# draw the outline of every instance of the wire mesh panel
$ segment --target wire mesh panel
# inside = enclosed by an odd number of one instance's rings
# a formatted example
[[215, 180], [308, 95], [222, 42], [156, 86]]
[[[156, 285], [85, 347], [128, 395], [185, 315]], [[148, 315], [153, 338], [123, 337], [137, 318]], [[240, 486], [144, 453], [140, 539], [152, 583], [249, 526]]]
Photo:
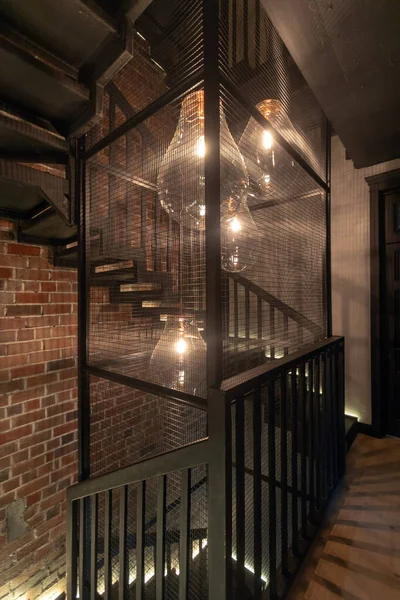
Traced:
[[308, 163], [320, 177], [325, 178], [326, 170], [326, 134], [325, 117], [316, 100], [268, 17], [260, 0], [220, 0], [220, 66], [223, 74], [243, 98], [258, 109], [290, 144]]
[[206, 413], [202, 410], [154, 395], [148, 394], [123, 385], [95, 377], [90, 377], [90, 424], [91, 434], [90, 441], [91, 475], [96, 476], [116, 470], [153, 456], [167, 452], [206, 437], [207, 433]]
[[161, 385], [199, 396], [206, 396], [204, 323], [205, 291], [204, 202], [203, 135], [204, 119], [202, 90], [197, 88], [157, 112], [134, 129], [94, 155], [87, 163], [86, 184], [87, 250], [90, 308], [89, 360], [92, 364]]
[[[326, 335], [326, 194], [314, 180], [269, 134], [230, 93], [224, 91], [222, 98], [223, 126], [221, 130], [221, 237], [223, 278], [222, 282], [224, 323], [224, 378], [230, 377], [245, 370], [289, 353]], [[224, 156], [230, 156], [230, 165], [235, 154], [240, 165], [242, 188], [232, 186], [233, 177], [223, 170]]]

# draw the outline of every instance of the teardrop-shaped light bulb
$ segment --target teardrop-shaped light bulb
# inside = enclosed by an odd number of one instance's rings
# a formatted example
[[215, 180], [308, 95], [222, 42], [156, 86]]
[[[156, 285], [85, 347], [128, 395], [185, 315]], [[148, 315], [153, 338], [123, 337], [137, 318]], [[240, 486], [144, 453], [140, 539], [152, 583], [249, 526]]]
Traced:
[[[161, 163], [157, 179], [158, 192], [161, 205], [172, 217], [176, 221], [192, 229], [205, 230], [205, 190], [204, 161], [207, 151], [204, 134], [204, 90], [199, 90], [190, 93], [183, 99], [177, 127], [171, 142]], [[221, 176], [221, 199], [231, 196], [240, 199], [246, 196], [248, 184], [248, 175], [243, 158], [229, 130], [221, 103], [220, 108], [220, 126], [221, 148], [220, 160]]]
[[149, 367], [149, 378], [153, 382], [166, 387], [202, 397], [206, 397], [206, 345], [199, 331], [196, 320], [188, 318], [168, 315], [163, 332], [152, 354]]
[[246, 199], [239, 202], [229, 197], [221, 206], [221, 242], [222, 268], [229, 272], [241, 272], [253, 265], [259, 248], [259, 243], [260, 235], [256, 225], [248, 207]]

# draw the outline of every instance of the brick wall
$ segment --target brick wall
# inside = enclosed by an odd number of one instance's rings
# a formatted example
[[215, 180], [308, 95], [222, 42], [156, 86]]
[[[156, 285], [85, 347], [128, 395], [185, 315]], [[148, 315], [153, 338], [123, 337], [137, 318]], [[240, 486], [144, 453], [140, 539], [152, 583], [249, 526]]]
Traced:
[[75, 482], [77, 468], [77, 388], [76, 365], [77, 303], [76, 270], [53, 267], [49, 248], [15, 243], [11, 223], [0, 221], [0, 599], [7, 598], [30, 600], [40, 596], [55, 597], [65, 589], [65, 489]]

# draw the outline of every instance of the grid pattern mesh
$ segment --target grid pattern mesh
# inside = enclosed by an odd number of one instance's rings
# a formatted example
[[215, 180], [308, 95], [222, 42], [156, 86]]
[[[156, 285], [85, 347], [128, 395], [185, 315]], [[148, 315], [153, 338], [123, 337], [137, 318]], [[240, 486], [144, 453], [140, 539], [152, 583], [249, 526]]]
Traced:
[[90, 377], [90, 453], [91, 477], [114, 471], [159, 454], [165, 453], [203, 438], [207, 436], [207, 421], [205, 411], [157, 396], [145, 393], [120, 384], [94, 377]]
[[[275, 140], [265, 139], [266, 132], [231, 95], [226, 92], [222, 96], [225, 126], [221, 128], [221, 155], [234, 152], [241, 157], [245, 165], [246, 195], [239, 204], [231, 190], [225, 190], [225, 182], [221, 181], [221, 190], [228, 201], [222, 200], [221, 238], [223, 255], [227, 255], [226, 266], [222, 281], [224, 324], [224, 378], [232, 377], [247, 369], [297, 350], [301, 346], [326, 336], [325, 278], [326, 224], [326, 200], [324, 192]], [[273, 147], [265, 152], [261, 145], [264, 140]]]
[[204, 232], [196, 224], [196, 214], [186, 210], [183, 200], [201, 208], [204, 194], [203, 156], [195, 150], [204, 127], [203, 118], [192, 121], [195, 108], [202, 98], [202, 91], [197, 89], [186, 95], [184, 100], [172, 103], [93, 156], [87, 164], [86, 184], [87, 254], [89, 281], [90, 314], [89, 353], [91, 364], [199, 396], [206, 396], [205, 364], [206, 346], [203, 338], [205, 298], [205, 259]]
[[[223, 73], [242, 95], [265, 116], [270, 119], [271, 123], [323, 179], [326, 174], [326, 134], [325, 117], [319, 105], [272, 24], [260, 0], [220, 0], [220, 66]], [[266, 100], [274, 100], [278, 102], [264, 106], [260, 104]]]

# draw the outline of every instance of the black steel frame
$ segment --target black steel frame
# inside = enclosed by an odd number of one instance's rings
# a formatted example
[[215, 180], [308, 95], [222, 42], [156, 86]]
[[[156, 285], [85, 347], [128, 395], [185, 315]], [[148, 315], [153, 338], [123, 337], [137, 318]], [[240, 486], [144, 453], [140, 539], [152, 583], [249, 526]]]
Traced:
[[[218, 3], [213, 0], [204, 0], [204, 66], [144, 109], [132, 116], [89, 149], [85, 149], [85, 137], [79, 141], [77, 149], [75, 193], [79, 218], [79, 340], [78, 344], [79, 408], [79, 484], [68, 490], [67, 540], [68, 600], [75, 600], [77, 572], [89, 574], [89, 583], [79, 578], [80, 598], [95, 597], [96, 572], [97, 512], [98, 494], [106, 493], [105, 530], [109, 531], [112, 506], [112, 490], [121, 486], [120, 563], [123, 576], [126, 557], [126, 486], [136, 482], [139, 488], [137, 543], [138, 598], [142, 597], [143, 587], [144, 491], [147, 478], [159, 477], [157, 574], [156, 578], [157, 598], [164, 598], [162, 566], [165, 552], [165, 475], [177, 470], [182, 470], [181, 508], [181, 599], [186, 598], [188, 565], [187, 551], [190, 469], [199, 464], [208, 466], [208, 549], [209, 599], [216, 600], [231, 598], [233, 575], [240, 598], [245, 586], [244, 523], [245, 474], [250, 475], [244, 457], [244, 432], [243, 417], [250, 401], [253, 409], [253, 434], [254, 520], [254, 598], [261, 600], [262, 542], [262, 485], [267, 483], [269, 502], [269, 562], [270, 568], [269, 599], [280, 598], [286, 585], [278, 578], [277, 571], [288, 578], [293, 576], [296, 559], [303, 555], [313, 531], [312, 524], [318, 524], [325, 506], [335, 485], [344, 471], [344, 343], [342, 338], [331, 338], [330, 209], [330, 128], [327, 124], [327, 161], [325, 182], [264, 117], [247, 101], [221, 72], [218, 63], [219, 38], [218, 27]], [[94, 155], [196, 86], [204, 84], [205, 134], [206, 272], [207, 369], [208, 393], [207, 400], [93, 366], [88, 363], [88, 267], [86, 259], [85, 180], [86, 162]], [[246, 372], [239, 379], [223, 381], [223, 326], [221, 294], [220, 237], [220, 173], [219, 104], [222, 87], [229, 91], [262, 127], [272, 130], [277, 141], [326, 194], [326, 218], [327, 234], [326, 273], [327, 339], [305, 350]], [[208, 411], [209, 435], [207, 439], [95, 479], [90, 479], [90, 374], [169, 399], [176, 400]], [[276, 426], [286, 430], [291, 418], [292, 446], [290, 457], [282, 436], [280, 451], [284, 459], [280, 472], [276, 472], [275, 449]], [[268, 435], [268, 474], [261, 472], [262, 409], [266, 412]], [[320, 410], [311, 384], [306, 385], [306, 369], [309, 381], [319, 385], [322, 371], [324, 396], [328, 408]], [[291, 530], [292, 548], [288, 547], [288, 498], [300, 498], [301, 512], [297, 514], [297, 501], [291, 505]], [[232, 477], [236, 476], [236, 528], [232, 527]], [[281, 519], [282, 562], [278, 566], [276, 520]], [[308, 487], [305, 477], [307, 452], [316, 457], [315, 468], [310, 469]], [[235, 534], [238, 551], [236, 568], [232, 570], [232, 542]], [[274, 399], [276, 386], [280, 389], [281, 413], [276, 415]], [[336, 432], [326, 439], [322, 433], [333, 418]], [[309, 433], [298, 440], [297, 422], [302, 422]], [[232, 433], [235, 429], [236, 463], [232, 465]], [[123, 600], [126, 590], [126, 579], [119, 583], [119, 598]], [[283, 497], [279, 510], [276, 503], [277, 488]], [[287, 464], [291, 460], [292, 482], [288, 481]], [[299, 452], [301, 459], [299, 481], [297, 458]], [[107, 581], [105, 599], [109, 597], [110, 585]], [[236, 408], [236, 420], [232, 416], [232, 403]], [[105, 565], [112, 560], [106, 550]]]
[[[202, 482], [191, 488], [190, 472], [196, 465], [206, 465], [208, 470], [208, 598], [214, 600], [242, 598], [246, 589], [245, 542], [246, 538], [245, 519], [246, 511], [245, 496], [252, 492], [254, 578], [252, 591], [254, 600], [261, 600], [266, 587], [262, 582], [262, 566], [266, 559], [269, 565], [268, 598], [274, 600], [283, 597], [321, 522], [324, 510], [345, 469], [344, 360], [344, 339], [336, 337], [317, 343], [301, 352], [283, 358], [244, 373], [240, 380], [226, 379], [219, 389], [211, 388], [208, 395], [209, 436], [205, 439], [108, 474], [81, 482], [67, 491], [67, 546], [68, 600], [76, 600], [77, 572], [85, 576], [79, 576], [80, 598], [94, 597], [97, 573], [97, 507], [99, 495], [104, 494], [105, 501], [104, 552], [106, 599], [110, 597], [111, 541], [109, 530], [113, 508], [111, 496], [114, 489], [120, 488], [119, 537], [120, 580], [118, 598], [124, 600], [126, 592], [126, 537], [127, 485], [138, 484], [138, 491], [136, 547], [138, 568], [136, 590], [140, 599], [143, 590], [144, 488], [148, 479], [158, 477], [156, 582], [157, 598], [164, 598], [163, 566], [166, 558], [165, 503], [165, 476], [171, 472], [181, 471], [181, 495], [172, 505], [180, 507], [181, 552], [180, 567], [180, 598], [186, 598], [189, 566], [187, 551], [190, 503], [189, 496]], [[250, 409], [252, 413], [252, 436], [253, 460], [251, 469], [245, 465], [245, 414]], [[268, 471], [263, 474], [263, 452], [262, 438], [267, 435]], [[277, 469], [275, 450], [278, 429], [280, 433], [280, 468]], [[268, 512], [263, 508], [262, 487], [268, 485]], [[233, 536], [236, 540], [237, 555], [234, 571], [231, 561]], [[268, 527], [268, 547], [264, 545], [262, 531]], [[267, 415], [267, 430], [262, 429], [262, 410]], [[276, 414], [276, 395], [278, 389], [280, 400], [280, 413]], [[252, 483], [246, 484], [245, 476], [251, 475]], [[231, 461], [234, 438], [235, 462]], [[288, 433], [291, 437], [291, 446], [286, 445]], [[231, 496], [235, 480], [235, 498]], [[279, 488], [280, 506], [276, 503]], [[278, 538], [277, 520], [281, 524]], [[236, 515], [232, 521], [233, 507]], [[279, 564], [278, 546], [281, 550]]]

